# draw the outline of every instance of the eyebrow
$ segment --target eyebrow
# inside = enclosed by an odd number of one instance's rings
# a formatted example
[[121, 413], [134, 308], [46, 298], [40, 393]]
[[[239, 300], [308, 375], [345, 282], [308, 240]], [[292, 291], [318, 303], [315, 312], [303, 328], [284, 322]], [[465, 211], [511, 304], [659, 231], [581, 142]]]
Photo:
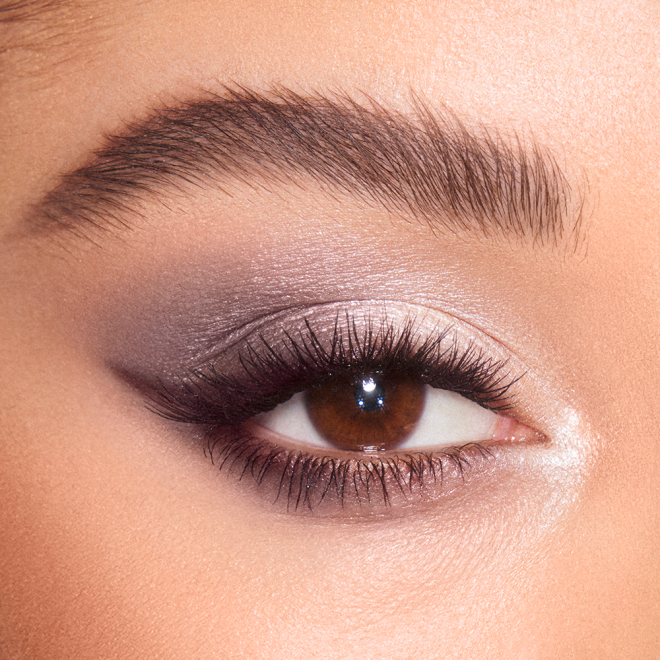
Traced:
[[532, 240], [537, 244], [556, 244], [567, 236], [577, 236], [581, 222], [583, 201], [580, 191], [571, 185], [550, 151], [531, 139], [508, 136], [484, 125], [471, 130], [448, 108], [432, 109], [413, 95], [412, 112], [408, 114], [388, 108], [368, 98], [363, 104], [346, 94], [332, 96], [299, 94], [284, 88], [262, 94], [242, 87], [154, 110], [145, 118], [128, 124], [123, 132], [106, 138], [105, 145], [92, 154], [88, 164], [62, 176], [57, 186], [46, 194], [30, 215], [31, 224], [41, 229], [63, 228], [84, 236], [90, 228], [109, 230], [130, 226], [131, 214], [140, 214], [141, 205], [168, 190], [187, 190], [190, 186], [225, 191], [228, 183], [237, 181], [253, 185], [296, 185], [304, 188], [311, 180], [330, 194], [342, 192], [392, 213], [421, 219], [437, 230]]

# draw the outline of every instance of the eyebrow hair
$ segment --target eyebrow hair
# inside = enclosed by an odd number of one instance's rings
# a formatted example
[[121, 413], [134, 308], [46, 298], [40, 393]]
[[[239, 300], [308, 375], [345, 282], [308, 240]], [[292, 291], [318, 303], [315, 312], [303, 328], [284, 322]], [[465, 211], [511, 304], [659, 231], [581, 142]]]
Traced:
[[5, 24], [23, 22], [36, 18], [43, 14], [48, 12], [54, 8], [58, 7], [62, 4], [62, 0], [0, 0], [0, 24]]
[[435, 230], [479, 233], [556, 244], [566, 235], [577, 235], [583, 204], [549, 150], [515, 135], [508, 139], [496, 131], [482, 126], [472, 131], [445, 107], [435, 111], [414, 96], [411, 115], [390, 109], [370, 99], [362, 104], [349, 96], [302, 95], [284, 88], [261, 94], [241, 87], [155, 110], [146, 118], [130, 123], [123, 133], [108, 137], [104, 146], [93, 154], [90, 163], [63, 176], [59, 184], [45, 196], [32, 215], [32, 223], [40, 227], [62, 227], [83, 235], [85, 228], [113, 229], [129, 225], [130, 213], [139, 213], [140, 203], [171, 188], [181, 190], [189, 185], [224, 190], [225, 182], [238, 181], [252, 185], [306, 185], [310, 180], [331, 194], [342, 192], [392, 213], [423, 219]]

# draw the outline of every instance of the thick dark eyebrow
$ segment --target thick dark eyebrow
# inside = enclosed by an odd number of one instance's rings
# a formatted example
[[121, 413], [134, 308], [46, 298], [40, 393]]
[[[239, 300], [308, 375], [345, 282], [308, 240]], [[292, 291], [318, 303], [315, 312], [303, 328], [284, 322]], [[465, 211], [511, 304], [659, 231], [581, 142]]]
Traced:
[[63, 176], [58, 186], [48, 193], [31, 216], [33, 226], [65, 228], [84, 235], [86, 228], [110, 229], [127, 226], [144, 201], [170, 189], [222, 187], [236, 180], [252, 185], [307, 185], [312, 181], [331, 194], [341, 192], [396, 214], [422, 219], [436, 229], [529, 239], [540, 244], [556, 244], [567, 235], [577, 235], [583, 202], [550, 152], [533, 141], [507, 136], [483, 126], [472, 131], [446, 108], [434, 109], [415, 99], [409, 115], [368, 100], [361, 104], [347, 95], [302, 95], [283, 89], [261, 94], [241, 87], [155, 110], [144, 119], [129, 124], [124, 132], [107, 138], [105, 146], [93, 154], [89, 164]]

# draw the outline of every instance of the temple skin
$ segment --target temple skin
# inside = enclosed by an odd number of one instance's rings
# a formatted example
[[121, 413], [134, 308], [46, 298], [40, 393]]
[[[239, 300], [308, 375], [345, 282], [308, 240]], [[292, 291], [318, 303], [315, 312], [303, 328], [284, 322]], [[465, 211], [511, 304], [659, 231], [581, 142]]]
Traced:
[[[343, 658], [649, 659], [660, 656], [660, 442], [658, 326], [660, 303], [658, 211], [660, 207], [659, 6], [653, 2], [463, 2], [156, 0], [140, 2], [0, 2], [0, 497], [0, 656], [38, 658]], [[388, 510], [297, 514], [273, 506], [249, 483], [229, 478], [205, 457], [199, 429], [154, 415], [140, 390], [121, 374], [173, 377], [257, 329], [273, 334], [309, 318], [332, 319], [325, 307], [401, 319], [413, 311], [433, 323], [451, 324], [495, 359], [507, 359], [516, 376], [514, 418], [544, 434], [548, 443], [503, 448], [499, 459], [421, 503], [400, 497]], [[178, 109], [241, 89], [272, 100], [284, 89], [305, 99], [352, 99], [362, 108], [381, 107], [419, 127], [419, 107], [456, 119], [473, 134], [499, 136], [508, 145], [538, 146], [568, 191], [562, 219], [568, 228], [559, 241], [437, 222], [411, 209], [307, 173], [273, 178], [204, 178], [157, 189], [97, 214], [103, 228], [82, 217], [75, 230], [56, 221], [67, 191], [80, 191], [75, 174], [101, 161], [108, 148], [162, 109]]]

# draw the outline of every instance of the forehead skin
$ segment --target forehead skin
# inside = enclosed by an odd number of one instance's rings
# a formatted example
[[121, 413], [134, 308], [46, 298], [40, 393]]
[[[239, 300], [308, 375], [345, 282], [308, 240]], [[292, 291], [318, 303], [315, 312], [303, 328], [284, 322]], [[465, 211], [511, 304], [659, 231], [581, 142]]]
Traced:
[[[101, 2], [65, 6], [9, 31], [0, 96], [0, 310], [0, 429], [5, 455], [0, 463], [0, 528], [8, 530], [0, 546], [0, 654], [7, 657], [330, 658], [654, 658], [660, 654], [660, 567], [660, 439], [659, 274], [660, 142], [660, 5], [655, 2], [232, 2], [154, 0], [139, 3]], [[49, 300], [38, 298], [44, 281], [58, 277], [74, 293], [111, 273], [139, 272], [151, 258], [142, 250], [139, 263], [94, 257], [58, 258], [13, 239], [29, 210], [62, 174], [85, 164], [104, 137], [151, 108], [230, 83], [266, 91], [279, 84], [299, 92], [358, 91], [406, 112], [412, 89], [430, 104], [448, 106], [463, 119], [537, 137], [588, 193], [585, 240], [574, 255], [561, 258], [518, 250], [490, 262], [489, 247], [458, 243], [439, 248], [439, 260], [454, 272], [487, 261], [478, 293], [494, 300], [492, 315], [509, 344], [541, 370], [547, 366], [583, 420], [586, 475], [561, 522], [532, 547], [526, 541], [544, 521], [531, 519], [516, 532], [517, 555], [502, 547], [502, 561], [486, 562], [468, 542], [460, 550], [469, 562], [443, 550], [443, 526], [423, 519], [391, 527], [305, 527], [231, 517], [242, 508], [227, 495], [227, 510], [207, 506], [207, 476], [191, 489], [182, 471], [203, 475], [203, 465], [154, 448], [158, 438], [139, 439], [140, 426], [108, 417], [87, 418], [73, 404], [62, 407], [44, 390], [36, 401], [32, 382], [58, 374], [64, 389], [83, 388], [91, 364], [43, 327]], [[243, 246], [253, 238], [235, 227], [223, 238], [204, 227], [216, 250], [227, 240]], [[110, 429], [126, 453], [106, 451], [100, 465], [94, 451], [107, 445]], [[172, 474], [172, 484], [155, 486], [149, 472]], [[154, 251], [173, 252], [162, 230]], [[138, 454], [149, 454], [153, 463], [132, 466]], [[88, 394], [102, 408], [104, 390]], [[180, 243], [194, 250], [194, 236]]]

